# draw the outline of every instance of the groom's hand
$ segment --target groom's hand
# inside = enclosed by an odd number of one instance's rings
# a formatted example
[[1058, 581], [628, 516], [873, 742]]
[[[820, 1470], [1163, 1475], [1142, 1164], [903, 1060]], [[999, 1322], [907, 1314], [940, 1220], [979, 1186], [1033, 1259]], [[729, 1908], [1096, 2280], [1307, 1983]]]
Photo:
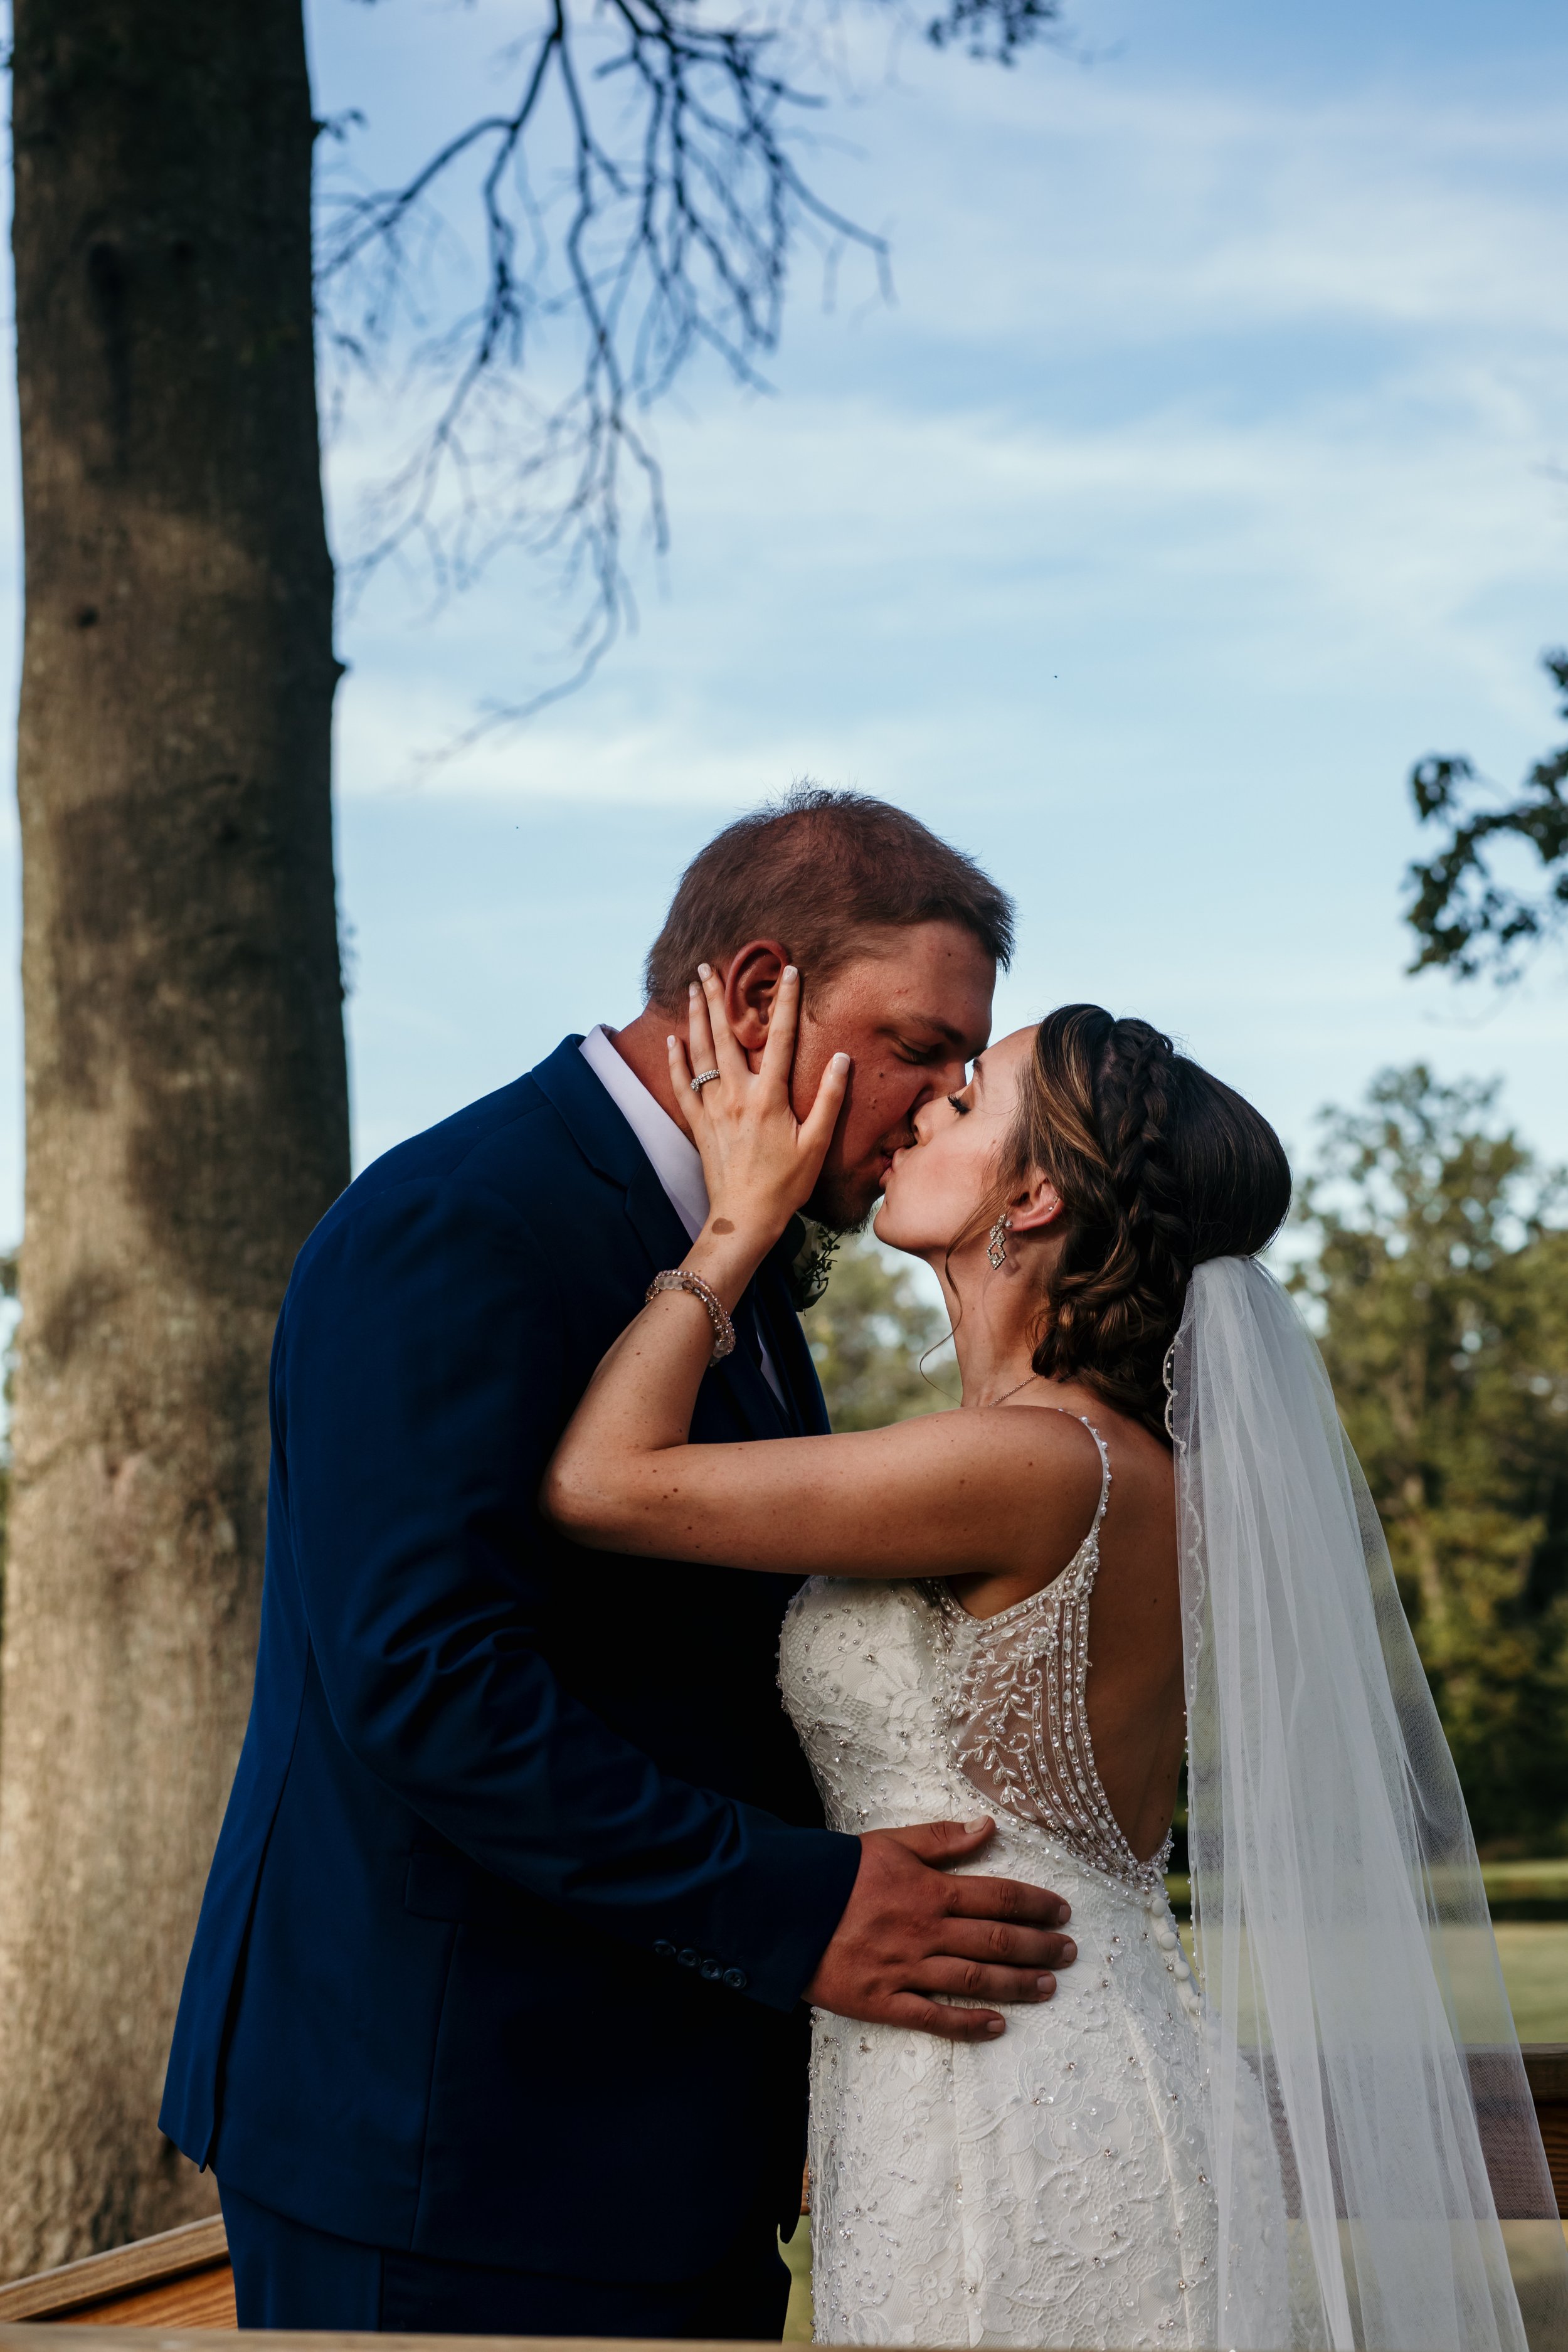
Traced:
[[805, 1993], [811, 2003], [848, 2018], [908, 2026], [956, 2041], [974, 2041], [1002, 2033], [1005, 2021], [994, 2010], [951, 2006], [930, 1998], [936, 1994], [1014, 2002], [1047, 2000], [1057, 1988], [1054, 1970], [1074, 1961], [1077, 1946], [1059, 1931], [1071, 1914], [1068, 1904], [1049, 1890], [1000, 1877], [952, 1874], [946, 1866], [976, 1853], [994, 1834], [994, 1823], [984, 1820], [968, 1824], [937, 1822], [862, 1834], [860, 1865], [847, 1906]]

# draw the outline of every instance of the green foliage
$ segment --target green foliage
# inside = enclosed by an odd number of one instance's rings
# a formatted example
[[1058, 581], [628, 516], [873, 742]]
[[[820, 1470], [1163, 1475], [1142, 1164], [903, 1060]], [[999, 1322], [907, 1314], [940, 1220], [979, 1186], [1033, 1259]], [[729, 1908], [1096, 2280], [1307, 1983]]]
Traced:
[[1539, 1169], [1513, 1133], [1496, 1129], [1493, 1086], [1442, 1086], [1420, 1064], [1377, 1078], [1361, 1112], [1327, 1111], [1322, 1165], [1303, 1188], [1298, 1215], [1316, 1246], [1292, 1284], [1318, 1303], [1326, 1360], [1342, 1414], [1388, 1532], [1396, 1575], [1483, 1845], [1495, 1853], [1568, 1848], [1568, 1233], [1560, 1228], [1564, 1180]]
[[921, 1371], [921, 1358], [940, 1344], [947, 1329], [942, 1312], [921, 1297], [910, 1270], [884, 1251], [868, 1233], [846, 1238], [835, 1258], [825, 1294], [807, 1312], [805, 1328], [835, 1430], [850, 1432], [878, 1427], [957, 1402], [956, 1383], [949, 1365], [945, 1387], [932, 1385], [942, 1374], [934, 1365], [929, 1378]]
[[[1518, 977], [1531, 949], [1568, 925], [1568, 744], [1534, 763], [1515, 803], [1504, 807], [1469, 806], [1473, 788], [1481, 782], [1473, 762], [1463, 754], [1432, 755], [1415, 763], [1408, 781], [1419, 820], [1446, 828], [1446, 843], [1427, 863], [1414, 862], [1405, 874], [1411, 897], [1405, 914], [1420, 945], [1410, 971], [1442, 966], [1465, 980], [1485, 971], [1504, 983]], [[1542, 868], [1543, 888], [1532, 898], [1499, 878], [1492, 864], [1498, 847], [1524, 845]], [[1563, 697], [1562, 715], [1568, 719], [1568, 651], [1543, 655], [1542, 664]]]

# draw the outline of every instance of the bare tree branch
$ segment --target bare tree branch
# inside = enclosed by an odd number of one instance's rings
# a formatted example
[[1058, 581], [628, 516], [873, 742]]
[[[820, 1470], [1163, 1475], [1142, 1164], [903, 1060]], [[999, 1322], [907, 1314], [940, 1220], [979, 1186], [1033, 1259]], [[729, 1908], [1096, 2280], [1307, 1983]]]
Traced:
[[[578, 612], [561, 676], [541, 692], [488, 706], [448, 751], [527, 717], [586, 679], [636, 614], [623, 553], [626, 489], [634, 483], [654, 549], [668, 546], [668, 519], [659, 463], [637, 421], [700, 352], [711, 352], [738, 383], [765, 390], [763, 362], [778, 347], [791, 258], [805, 237], [832, 270], [844, 251], [859, 251], [889, 294], [888, 245], [819, 195], [796, 160], [825, 101], [791, 75], [777, 26], [712, 19], [697, 0], [605, 0], [575, 15], [571, 0], [548, 0], [548, 12], [515, 51], [523, 70], [514, 107], [483, 114], [451, 135], [399, 186], [364, 190], [323, 173], [318, 291], [327, 355], [426, 406], [405, 457], [365, 494], [345, 572], [351, 591], [390, 564], [441, 599], [471, 584], [503, 549], [542, 558]], [[1060, 0], [952, 0], [928, 37], [1005, 62], [1056, 19]], [[442, 209], [476, 199], [485, 240], [479, 299], [446, 316], [451, 285], [472, 281]]]

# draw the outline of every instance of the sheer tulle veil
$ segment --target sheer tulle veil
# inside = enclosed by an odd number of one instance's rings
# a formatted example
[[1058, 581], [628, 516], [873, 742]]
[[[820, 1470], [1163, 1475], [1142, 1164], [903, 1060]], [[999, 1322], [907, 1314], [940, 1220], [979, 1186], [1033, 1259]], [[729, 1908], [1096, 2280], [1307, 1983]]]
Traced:
[[1189, 1822], [1194, 1929], [1211, 2042], [1207, 2084], [1219, 2220], [1219, 2344], [1268, 2352], [1285, 2347], [1385, 2347], [1387, 2352], [1507, 2352], [1568, 2347], [1568, 2258], [1500, 1969], [1463, 1797], [1395, 1589], [1387, 1548], [1312, 1338], [1291, 1299], [1254, 1260], [1229, 1256], [1201, 1265], [1192, 1279], [1171, 1365], [1189, 1728]]

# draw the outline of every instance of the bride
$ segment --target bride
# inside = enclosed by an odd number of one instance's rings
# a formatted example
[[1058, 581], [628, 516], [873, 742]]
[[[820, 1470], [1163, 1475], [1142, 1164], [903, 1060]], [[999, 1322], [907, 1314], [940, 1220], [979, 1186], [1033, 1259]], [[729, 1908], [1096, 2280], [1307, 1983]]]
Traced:
[[[603, 1362], [554, 1455], [542, 1498], [553, 1521], [587, 1546], [810, 1578], [790, 1607], [780, 1683], [834, 1827], [855, 1833], [987, 1807], [997, 1835], [967, 1868], [1047, 1885], [1070, 1901], [1079, 1960], [1031, 2004], [968, 2011], [961, 2040], [816, 2013], [810, 2119], [817, 2340], [900, 2345], [1384, 2347], [1394, 2352], [1513, 2352], [1528, 2340], [1508, 2262], [1531, 2269], [1531, 2343], [1567, 2342], [1568, 2272], [1459, 1796], [1370, 1506], [1312, 1345], [1291, 1304], [1255, 1261], [1286, 1215], [1289, 1171], [1268, 1123], [1146, 1024], [1072, 1005], [988, 1048], [962, 1093], [925, 1107], [887, 1180], [877, 1234], [935, 1268], [955, 1327], [963, 1408], [861, 1434], [692, 1447], [689, 1420], [704, 1370], [735, 1343], [729, 1313], [814, 1183], [849, 1082], [841, 1055], [799, 1121], [789, 1091], [800, 982], [785, 971], [756, 1069], [729, 1034], [719, 982], [704, 967], [671, 1076], [691, 1093], [710, 1207], [698, 1240]], [[1189, 1969], [1163, 1878], [1184, 1752], [1199, 1979]]]

